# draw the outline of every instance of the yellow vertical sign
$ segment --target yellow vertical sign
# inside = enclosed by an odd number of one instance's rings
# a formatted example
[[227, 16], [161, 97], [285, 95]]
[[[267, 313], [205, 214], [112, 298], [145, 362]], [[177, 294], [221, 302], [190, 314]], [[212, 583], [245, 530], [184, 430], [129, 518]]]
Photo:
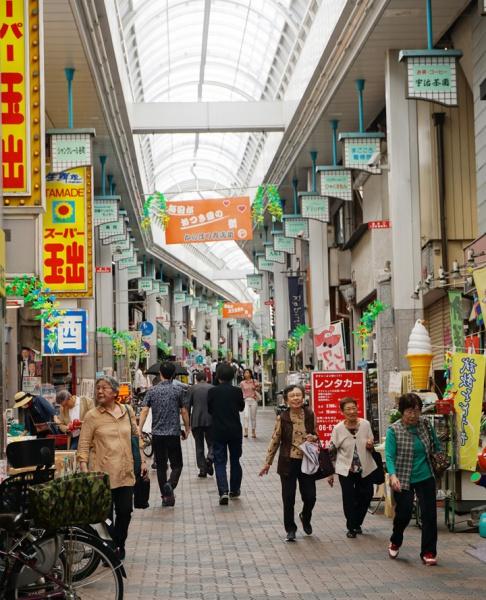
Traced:
[[455, 399], [455, 405], [457, 429], [457, 439], [459, 454], [459, 465], [461, 469], [473, 471], [476, 469], [478, 449], [480, 434], [480, 426], [484, 386], [486, 355], [457, 353], [452, 358], [451, 380], [453, 384], [453, 391], [456, 392]]
[[0, 229], [0, 297], [4, 297], [5, 295], [6, 278], [5, 274], [6, 270], [6, 256], [5, 237], [5, 233], [3, 229]]

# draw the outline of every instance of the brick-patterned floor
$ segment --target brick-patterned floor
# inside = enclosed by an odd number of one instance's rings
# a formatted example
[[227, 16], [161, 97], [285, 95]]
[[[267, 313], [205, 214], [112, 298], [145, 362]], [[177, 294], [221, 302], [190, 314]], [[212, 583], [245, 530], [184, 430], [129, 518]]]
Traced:
[[177, 492], [175, 508], [162, 508], [155, 473], [152, 477], [150, 509], [135, 511], [127, 544], [126, 570], [128, 575], [125, 597], [130, 600], [145, 599], [259, 600], [281, 598], [290, 600], [371, 599], [469, 600], [486, 598], [486, 566], [464, 552], [466, 548], [480, 540], [477, 534], [450, 534], [441, 523], [439, 537], [439, 567], [424, 567], [419, 560], [419, 528], [409, 526], [399, 560], [393, 561], [386, 556], [391, 521], [382, 515], [369, 515], [365, 523], [365, 535], [350, 540], [346, 538], [339, 485], [331, 490], [325, 481], [318, 482], [318, 498], [313, 519], [314, 535], [308, 538], [299, 530], [296, 544], [284, 543], [279, 479], [273, 467], [268, 477], [258, 478], [274, 420], [274, 412], [259, 412], [258, 440], [245, 439], [242, 462], [244, 473], [241, 498], [230, 502], [229, 506], [220, 508], [214, 478], [198, 479], [195, 461], [193, 438], [183, 444], [185, 466]]

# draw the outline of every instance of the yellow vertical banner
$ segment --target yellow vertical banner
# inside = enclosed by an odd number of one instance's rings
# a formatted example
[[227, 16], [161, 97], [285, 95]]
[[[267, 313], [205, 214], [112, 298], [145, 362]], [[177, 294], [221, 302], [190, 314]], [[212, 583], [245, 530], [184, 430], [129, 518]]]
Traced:
[[452, 358], [451, 379], [455, 396], [454, 402], [455, 406], [457, 427], [457, 439], [459, 455], [459, 465], [461, 469], [473, 471], [476, 469], [480, 432], [480, 424], [483, 398], [486, 356], [477, 354], [454, 353]]
[[478, 298], [483, 316], [486, 316], [486, 267], [481, 268], [473, 271], [473, 277], [477, 292]]

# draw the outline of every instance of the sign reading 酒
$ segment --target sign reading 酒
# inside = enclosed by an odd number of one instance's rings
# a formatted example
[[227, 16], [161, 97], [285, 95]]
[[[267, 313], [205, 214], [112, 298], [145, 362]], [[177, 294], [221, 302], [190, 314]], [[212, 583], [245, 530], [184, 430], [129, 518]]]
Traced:
[[235, 198], [210, 199], [187, 201], [167, 201], [167, 212], [170, 217], [165, 233], [166, 244], [179, 244], [230, 241], [239, 241], [252, 240], [253, 234], [250, 201], [248, 197], [233, 197]]
[[91, 297], [93, 292], [92, 227], [91, 200], [91, 167], [80, 167], [57, 173], [48, 173], [46, 185], [46, 212], [44, 216], [43, 249], [43, 281], [55, 294], [66, 297]]
[[332, 431], [335, 425], [343, 419], [338, 402], [345, 397], [350, 397], [357, 401], [358, 415], [361, 419], [365, 417], [365, 373], [361, 371], [335, 371], [333, 372], [312, 372], [311, 376], [312, 402], [313, 410], [316, 416], [318, 434], [323, 444], [327, 445], [330, 440]]
[[56, 339], [50, 339], [49, 335], [49, 331], [42, 327], [42, 354], [45, 356], [65, 356], [88, 355], [88, 319], [86, 310], [78, 309], [68, 309], [60, 319], [59, 323], [55, 330], [56, 335]]
[[222, 312], [222, 317], [228, 319], [251, 319], [253, 316], [253, 303], [235, 302], [224, 302]]

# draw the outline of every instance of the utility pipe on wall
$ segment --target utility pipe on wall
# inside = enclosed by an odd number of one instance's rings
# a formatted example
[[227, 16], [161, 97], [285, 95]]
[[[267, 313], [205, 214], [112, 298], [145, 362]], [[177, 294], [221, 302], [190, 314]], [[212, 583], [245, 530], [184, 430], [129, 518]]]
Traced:
[[446, 205], [445, 188], [445, 167], [444, 144], [444, 133], [443, 133], [445, 118], [445, 112], [433, 113], [432, 116], [436, 130], [437, 154], [438, 180], [439, 206], [440, 233], [441, 237], [441, 243], [442, 265], [445, 270], [448, 271], [448, 250], [447, 227]]

